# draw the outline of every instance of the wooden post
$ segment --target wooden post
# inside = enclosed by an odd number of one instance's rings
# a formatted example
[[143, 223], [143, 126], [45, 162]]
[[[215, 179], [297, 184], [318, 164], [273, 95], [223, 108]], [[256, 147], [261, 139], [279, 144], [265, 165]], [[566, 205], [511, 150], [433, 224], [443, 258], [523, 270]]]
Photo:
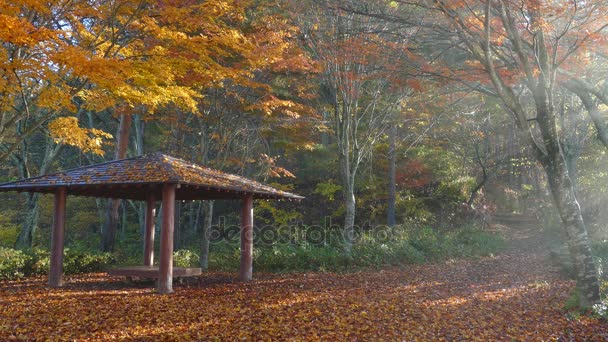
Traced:
[[247, 193], [242, 199], [241, 226], [241, 246], [240, 244], [241, 252], [240, 275], [242, 281], [250, 281], [252, 277], [253, 249], [253, 195]]
[[154, 194], [150, 193], [147, 197], [146, 202], [145, 222], [144, 245], [144, 266], [152, 266], [154, 262], [154, 243], [155, 221], [155, 208], [156, 202]]
[[52, 234], [50, 267], [49, 278], [49, 287], [59, 287], [63, 286], [63, 264], [64, 242], [65, 221], [66, 211], [66, 206], [67, 188], [58, 188], [55, 193], [54, 209], [55, 209], [53, 230]]
[[172, 293], [173, 259], [173, 244], [174, 222], [176, 184], [165, 184], [162, 191], [162, 218], [161, 235], [159, 276], [157, 290], [158, 293], [165, 294]]

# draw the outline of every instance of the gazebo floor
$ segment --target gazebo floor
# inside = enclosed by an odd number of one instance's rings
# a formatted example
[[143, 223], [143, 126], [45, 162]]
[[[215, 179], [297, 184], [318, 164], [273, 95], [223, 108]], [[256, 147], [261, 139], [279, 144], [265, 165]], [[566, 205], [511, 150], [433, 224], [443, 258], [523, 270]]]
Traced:
[[[125, 267], [114, 268], [107, 271], [108, 274], [114, 276], [122, 276], [131, 277], [148, 278], [155, 279], [159, 278], [160, 273], [158, 266], [129, 266]], [[202, 273], [201, 268], [191, 268], [173, 267], [173, 277], [185, 277], [201, 275]]]

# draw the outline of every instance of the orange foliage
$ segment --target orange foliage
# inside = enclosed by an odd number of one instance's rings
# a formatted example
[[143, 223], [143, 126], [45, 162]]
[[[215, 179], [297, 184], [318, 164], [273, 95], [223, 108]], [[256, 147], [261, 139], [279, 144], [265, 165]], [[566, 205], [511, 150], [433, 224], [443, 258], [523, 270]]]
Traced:
[[[0, 110], [15, 110], [14, 118], [26, 115], [18, 110], [22, 97], [30, 99], [28, 105], [41, 111], [49, 110], [50, 116], [75, 113], [75, 101], [88, 110], [99, 111], [116, 108], [129, 108], [146, 114], [148, 119], [170, 113], [164, 109], [168, 106], [192, 113], [198, 113], [205, 89], [227, 86], [249, 88], [266, 100], [256, 104], [261, 111], [268, 113], [279, 111], [290, 116], [297, 116], [305, 110], [290, 100], [264, 97], [273, 90], [266, 80], [258, 79], [258, 73], [265, 72], [309, 73], [315, 70], [315, 66], [298, 46], [294, 38], [298, 30], [285, 20], [260, 7], [271, 5], [258, 2], [231, 0], [192, 1], [188, 0], [165, 0], [144, 4], [140, 1], [94, 2], [80, 0], [65, 2], [51, 2], [40, 0], [21, 0], [14, 2], [0, 1], [0, 39], [3, 43], [0, 54]], [[68, 141], [66, 135], [60, 141]], [[249, 11], [256, 5], [256, 11]]]
[[425, 164], [418, 160], [412, 160], [407, 162], [404, 166], [399, 168], [396, 173], [396, 183], [409, 189], [418, 190], [424, 187], [430, 183], [431, 179], [431, 172]]
[[271, 157], [266, 154], [261, 154], [259, 160], [260, 158], [260, 163], [264, 165], [264, 167], [267, 171], [266, 172], [267, 176], [271, 177], [280, 178], [284, 177], [291, 178], [295, 178], [296, 176], [288, 170], [282, 167], [276, 165], [278, 157]]
[[[446, 15], [442, 17], [431, 16], [428, 20], [434, 24], [447, 25], [460, 32], [459, 39], [463, 39], [468, 43], [461, 45], [471, 52], [460, 68], [448, 59], [445, 64], [435, 62], [424, 66], [422, 70], [443, 76], [461, 86], [462, 81], [472, 84], [492, 85], [488, 76], [490, 66], [501, 81], [508, 87], [524, 84], [533, 85], [541, 74], [539, 67], [539, 51], [545, 50], [550, 59], [556, 61], [554, 66], [578, 77], [589, 77], [593, 75], [598, 58], [595, 52], [606, 53], [607, 39], [605, 28], [608, 23], [605, 14], [608, 9], [608, 3], [600, 1], [582, 2], [539, 0], [527, 0], [519, 2], [490, 2], [490, 17], [488, 22], [491, 66], [479, 62], [486, 59], [484, 49], [486, 42], [486, 1], [470, 0], [460, 1], [435, 1], [438, 10]], [[541, 30], [544, 36], [544, 48], [539, 50], [538, 34]], [[558, 73], [558, 81], [568, 80], [564, 74]], [[511, 20], [513, 25], [507, 29]], [[520, 46], [518, 51], [517, 40]]]

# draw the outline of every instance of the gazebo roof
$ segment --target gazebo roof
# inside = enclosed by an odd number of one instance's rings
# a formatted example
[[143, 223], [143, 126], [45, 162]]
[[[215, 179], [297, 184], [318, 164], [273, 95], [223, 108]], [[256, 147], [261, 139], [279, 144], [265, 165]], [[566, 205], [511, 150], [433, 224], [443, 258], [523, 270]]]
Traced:
[[15, 191], [50, 193], [55, 192], [58, 188], [65, 187], [69, 195], [144, 200], [151, 191], [160, 198], [163, 184], [177, 184], [176, 200], [226, 199], [233, 199], [240, 198], [245, 194], [252, 194], [254, 198], [267, 199], [292, 199], [299, 200], [303, 197], [273, 188], [269, 186], [246, 178], [205, 167], [160, 153], [152, 154], [107, 162], [8, 183], [0, 184], [0, 192]]

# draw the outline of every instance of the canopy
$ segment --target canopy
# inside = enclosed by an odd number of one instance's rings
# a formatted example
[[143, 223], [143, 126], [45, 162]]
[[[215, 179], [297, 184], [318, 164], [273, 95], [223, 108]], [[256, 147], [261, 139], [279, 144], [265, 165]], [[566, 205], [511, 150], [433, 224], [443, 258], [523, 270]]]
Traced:
[[59, 188], [66, 188], [68, 195], [139, 200], [145, 200], [150, 193], [154, 194], [156, 198], [160, 198], [163, 184], [177, 184], [176, 200], [226, 199], [240, 199], [245, 194], [250, 194], [257, 199], [280, 199], [299, 200], [303, 197], [273, 188], [250, 179], [205, 167], [160, 153], [154, 153], [147, 155], [87, 166], [8, 183], [0, 184], [0, 192], [13, 191], [48, 193], [54, 193]]

